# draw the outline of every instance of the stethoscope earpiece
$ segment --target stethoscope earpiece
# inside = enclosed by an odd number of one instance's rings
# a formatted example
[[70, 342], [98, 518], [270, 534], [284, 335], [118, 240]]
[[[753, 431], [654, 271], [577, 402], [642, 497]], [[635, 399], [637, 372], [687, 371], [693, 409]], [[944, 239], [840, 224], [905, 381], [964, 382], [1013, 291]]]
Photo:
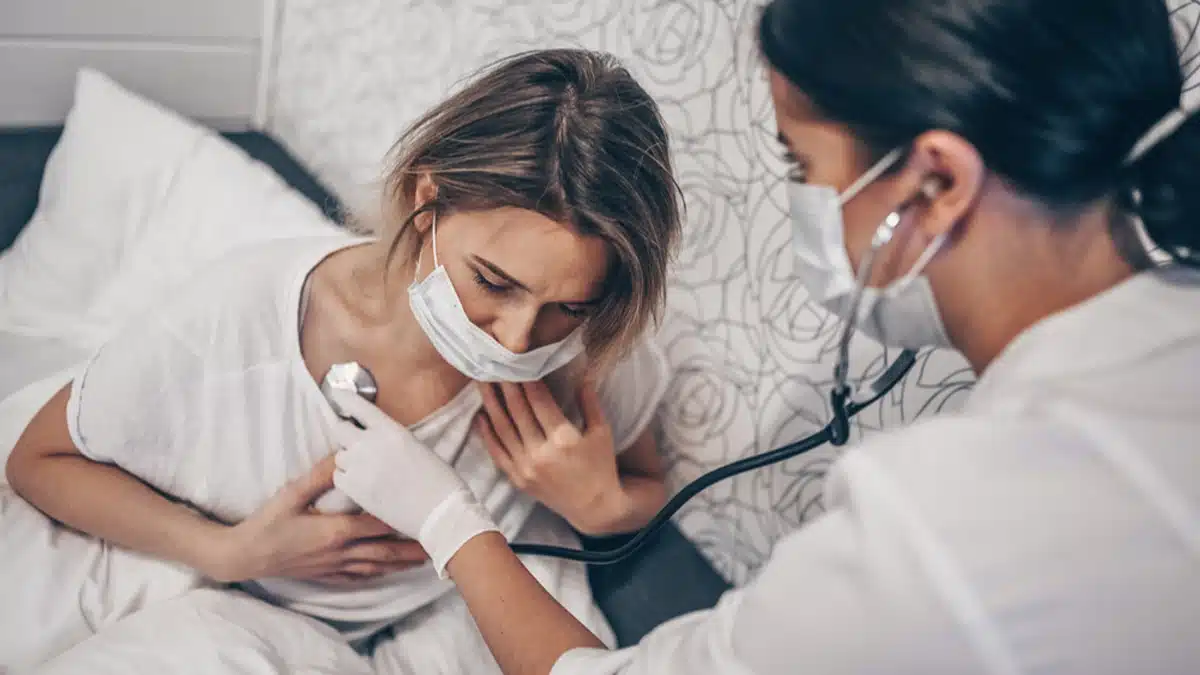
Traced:
[[931, 201], [940, 196], [947, 186], [944, 180], [938, 177], [930, 176], [923, 180], [919, 192], [925, 199]]

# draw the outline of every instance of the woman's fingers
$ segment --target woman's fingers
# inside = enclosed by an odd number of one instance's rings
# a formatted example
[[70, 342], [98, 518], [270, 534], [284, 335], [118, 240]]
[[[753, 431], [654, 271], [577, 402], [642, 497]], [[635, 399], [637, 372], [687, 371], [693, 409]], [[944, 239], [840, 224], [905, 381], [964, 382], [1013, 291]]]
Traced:
[[581, 386], [579, 391], [580, 403], [585, 429], [589, 431], [608, 424], [603, 405], [596, 387], [592, 381], [585, 381]]
[[328, 587], [335, 588], [351, 588], [361, 586], [364, 580], [364, 577], [336, 572], [332, 572], [319, 575], [315, 575], [307, 578]]
[[364, 583], [376, 578], [412, 568], [424, 564], [420, 562], [386, 563], [352, 562], [345, 564], [333, 571], [316, 578], [317, 580], [332, 586], [346, 588], [361, 587]]
[[498, 437], [496, 432], [493, 428], [491, 419], [486, 415], [477, 415], [474, 425], [477, 432], [483, 441], [486, 449], [496, 465], [511, 479], [515, 479], [517, 475], [513, 459]]
[[428, 560], [428, 555], [419, 543], [411, 540], [392, 538], [383, 538], [361, 542], [351, 545], [344, 549], [342, 554], [343, 566], [353, 563], [368, 563], [394, 566], [420, 564]]
[[349, 569], [355, 570], [361, 576], [373, 570], [376, 576], [421, 565], [428, 561], [428, 555], [417, 542], [393, 534], [387, 536], [361, 541], [339, 548], [308, 555], [292, 561], [291, 565], [277, 571], [272, 576], [322, 580], [328, 577], [335, 577], [344, 573]]
[[357, 578], [360, 580], [374, 578], [397, 570], [376, 563], [364, 562], [351, 562], [343, 565], [339, 570], [339, 574], [352, 578]]
[[365, 580], [394, 573], [422, 565], [426, 561], [409, 561], [381, 563], [355, 561], [344, 564], [337, 573]]
[[556, 429], [561, 426], [571, 424], [564, 414], [561, 408], [555, 400], [548, 387], [541, 380], [522, 384], [523, 393], [535, 418], [542, 429], [549, 435], [551, 429]]
[[324, 572], [305, 577], [307, 579], [327, 587], [339, 589], [346, 589], [362, 587], [365, 582], [380, 575], [381, 574], [368, 575], [345, 572], [338, 570]]
[[326, 519], [326, 531], [330, 548], [337, 549], [343, 548], [358, 540], [377, 538], [396, 534], [395, 530], [385, 523], [377, 518], [368, 514], [347, 514], [345, 515], [324, 515], [315, 517]]
[[504, 406], [515, 425], [522, 441], [526, 444], [540, 443], [544, 438], [544, 433], [542, 428], [535, 418], [532, 410], [525, 396], [523, 387], [517, 383], [504, 382], [499, 385], [503, 398]]
[[286, 502], [286, 506], [293, 510], [299, 510], [309, 507], [317, 498], [334, 488], [333, 477], [336, 467], [334, 454], [329, 454], [305, 474], [289, 483], [278, 493]]
[[506, 409], [500, 399], [498, 389], [491, 383], [481, 383], [481, 389], [485, 412], [494, 435], [506, 453], [510, 455], [515, 452], [519, 453], [523, 447], [521, 440]]

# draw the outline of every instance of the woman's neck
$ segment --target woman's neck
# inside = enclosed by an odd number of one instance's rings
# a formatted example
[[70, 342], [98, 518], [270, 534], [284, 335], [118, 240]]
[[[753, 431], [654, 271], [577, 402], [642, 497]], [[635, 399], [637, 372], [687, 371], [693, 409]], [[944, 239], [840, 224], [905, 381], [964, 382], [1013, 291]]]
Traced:
[[[380, 385], [381, 394], [388, 384], [393, 392], [404, 383], [420, 382], [437, 399], [439, 392], [459, 390], [466, 382], [464, 377], [444, 361], [429, 341], [413, 315], [407, 296], [407, 287], [412, 278], [402, 273], [402, 267], [394, 264], [388, 269], [386, 247], [378, 242], [346, 249], [326, 259], [314, 273], [312, 305], [303, 336], [311, 342], [314, 354], [323, 354], [334, 362], [351, 360], [358, 361], [372, 371]], [[321, 358], [315, 365], [326, 366]]]
[[982, 374], [999, 355], [1021, 334], [1046, 318], [1075, 306], [1112, 288], [1132, 276], [1136, 271], [1122, 255], [1109, 231], [1107, 210], [1096, 210], [1085, 215], [1077, 223], [996, 223], [993, 232], [1016, 231], [1017, 236], [980, 237], [973, 244], [976, 250], [960, 259], [974, 268], [954, 275], [964, 281], [947, 296], [947, 327], [955, 344], [977, 374]]

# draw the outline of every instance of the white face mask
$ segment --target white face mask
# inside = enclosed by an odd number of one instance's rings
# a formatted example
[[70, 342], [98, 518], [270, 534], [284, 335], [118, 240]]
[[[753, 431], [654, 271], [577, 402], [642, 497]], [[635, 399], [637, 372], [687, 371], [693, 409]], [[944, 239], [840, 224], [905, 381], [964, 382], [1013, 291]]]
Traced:
[[[883, 288], [868, 288], [866, 274], [856, 274], [851, 265], [844, 240], [843, 206], [896, 162], [903, 153], [898, 148], [883, 158], [840, 195], [832, 187], [797, 183], [789, 184], [789, 193], [796, 269], [813, 299], [844, 321], [854, 321], [858, 330], [886, 345], [909, 349], [931, 346], [950, 346], [929, 282], [921, 273], [945, 242], [944, 235], [934, 240], [906, 275]], [[875, 236], [880, 246], [886, 243], [899, 219], [896, 213], [881, 225]], [[862, 294], [856, 317], [849, 317], [856, 292], [861, 287]]]
[[[415, 280], [408, 290], [412, 311], [423, 331], [442, 358], [470, 379], [482, 382], [526, 382], [539, 380], [571, 361], [583, 351], [582, 332], [577, 329], [564, 340], [521, 353], [514, 353], [503, 346], [484, 330], [475, 325], [467, 315], [444, 267], [437, 263], [436, 214], [432, 226], [434, 269], [423, 281]], [[417, 274], [421, 266], [418, 257]]]

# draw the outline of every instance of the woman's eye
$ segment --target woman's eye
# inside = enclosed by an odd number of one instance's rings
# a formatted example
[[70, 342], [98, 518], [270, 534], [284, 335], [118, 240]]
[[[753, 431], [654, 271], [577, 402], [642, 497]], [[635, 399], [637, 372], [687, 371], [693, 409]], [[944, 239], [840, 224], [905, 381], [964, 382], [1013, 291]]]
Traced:
[[474, 279], [477, 285], [489, 293], [498, 294], [503, 294], [510, 290], [509, 286], [493, 282], [487, 278], [479, 270], [474, 270]]
[[566, 315], [572, 318], [579, 319], [585, 319], [589, 314], [589, 308], [587, 307], [568, 304], [560, 304], [559, 306], [561, 311]]
[[787, 167], [787, 179], [792, 182], [801, 183], [806, 182], [807, 167], [790, 151], [783, 152], [783, 159]]

